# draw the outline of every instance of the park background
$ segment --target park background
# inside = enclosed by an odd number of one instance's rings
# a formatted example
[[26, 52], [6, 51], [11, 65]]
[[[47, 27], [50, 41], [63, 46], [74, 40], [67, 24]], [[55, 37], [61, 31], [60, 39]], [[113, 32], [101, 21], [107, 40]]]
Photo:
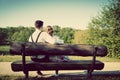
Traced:
[[[108, 0], [109, 2], [103, 5], [101, 9], [96, 16], [91, 17], [91, 18], [89, 21], [87, 26], [83, 28], [81, 26], [79, 27], [74, 27], [78, 25], [70, 26], [60, 26], [54, 23], [54, 25], [52, 25], [54, 30], [54, 35], [56, 35], [60, 36], [60, 38], [64, 40], [65, 43], [70, 44], [87, 44], [100, 45], [104, 45], [108, 47], [108, 57], [119, 58], [120, 60], [120, 1], [118, 0]], [[34, 31], [34, 26], [1, 26], [2, 25], [11, 25], [7, 23], [11, 22], [5, 19], [7, 18], [3, 19], [0, 19], [1, 20], [0, 24], [0, 54], [4, 55], [5, 54], [9, 54], [8, 51], [9, 47], [8, 47], [10, 42], [14, 41], [21, 42], [27, 42], [29, 37]], [[16, 14], [15, 17], [16, 17], [16, 21], [17, 23], [17, 19], [16, 15], [18, 16], [20, 16]], [[34, 24], [35, 21], [34, 20], [31, 24], [35, 25]], [[66, 21], [64, 21], [64, 23], [69, 23]], [[1, 0], [0, 1], [3, 2], [5, 1], [3, 0]], [[58, 16], [62, 16], [60, 13]], [[72, 20], [72, 23], [74, 23], [74, 20]], [[6, 1], [10, 2], [9, 1], [9, 0], [5, 0]], [[81, 22], [83, 20], [80, 20], [80, 24]], [[69, 13], [64, 13], [67, 14], [71, 14]], [[21, 18], [24, 20], [24, 17]], [[61, 20], [64, 20], [64, 16], [63, 19]], [[17, 9], [16, 13], [18, 11]], [[47, 16], [46, 13], [45, 16]], [[73, 15], [74, 18], [75, 15]], [[88, 3], [87, 1], [86, 4]], [[5, 10], [0, 10], [3, 11]], [[37, 1], [39, 0], [35, 0]], [[53, 1], [55, 0], [51, 0]], [[8, 4], [7, 2], [6, 4]], [[75, 6], [74, 4], [73, 6]], [[72, 13], [74, 14], [74, 12]], [[80, 13], [79, 15], [81, 15]], [[28, 22], [27, 20], [26, 22]], [[17, 24], [19, 25], [19, 23]], [[7, 46], [4, 46], [5, 45]]]
[[[87, 4], [90, 4], [90, 1], [86, 0], [86, 2], [84, 2], [84, 0], [76, 0], [74, 1], [71, 0], [69, 4], [71, 4], [71, 5], [67, 5], [68, 0], [59, 2], [58, 7], [63, 5], [63, 7], [62, 8], [58, 8], [60, 12], [54, 11], [58, 9], [56, 7], [53, 11], [53, 14], [52, 11], [53, 10], [49, 10], [49, 6], [52, 6], [52, 8], [56, 6], [57, 7], [57, 4], [55, 5], [50, 4], [46, 3], [42, 0], [36, 0], [36, 3], [37, 3], [40, 1], [43, 3], [39, 5], [41, 5], [44, 3], [46, 7], [42, 9], [44, 11], [45, 8], [45, 14], [42, 13], [36, 16], [37, 17], [30, 21], [30, 20], [25, 19], [24, 17], [28, 15], [33, 15], [34, 10], [36, 9], [39, 11], [39, 7], [38, 4], [36, 5], [38, 8], [36, 8], [34, 7], [33, 9], [28, 6], [26, 6], [30, 8], [29, 9], [26, 8], [25, 10], [29, 11], [27, 13], [18, 11], [20, 10], [24, 7], [20, 8], [22, 6], [24, 6], [25, 7], [27, 3], [26, 4], [24, 3], [23, 5], [22, 1], [16, 0], [17, 1], [13, 0], [9, 1], [10, 0], [0, 0], [1, 12], [0, 17], [1, 15], [0, 24], [0, 62], [6, 62], [6, 61], [10, 62], [21, 58], [18, 56], [14, 57], [9, 55], [10, 42], [14, 41], [19, 42], [27, 42], [29, 37], [34, 31], [34, 21], [38, 19], [43, 19], [41, 20], [45, 21], [45, 26], [48, 25], [52, 25], [52, 26], [54, 30], [54, 35], [56, 35], [60, 36], [61, 40], [62, 38], [66, 44], [88, 44], [99, 45], [103, 45], [107, 46], [108, 50], [108, 54], [105, 59], [104, 57], [103, 59], [99, 58], [103, 61], [108, 61], [112, 62], [116, 61], [119, 62], [120, 60], [120, 0], [101, 0], [102, 1], [100, 7], [101, 8], [96, 10], [98, 10], [95, 14], [95, 15], [89, 13], [87, 13], [91, 15], [85, 16], [83, 16], [84, 15], [85, 14], [80, 12], [76, 9], [77, 12], [74, 12], [75, 7], [73, 10], [70, 6], [80, 7], [78, 3], [80, 2], [78, 1], [82, 1], [88, 5], [88, 7], [81, 9], [89, 12], [93, 9], [90, 10], [86, 9], [90, 6]], [[15, 4], [14, 2], [16, 2], [16, 7], [17, 6], [17, 2], [21, 4], [19, 4], [19, 9], [14, 11], [13, 11], [14, 9], [10, 10], [12, 11], [12, 13], [7, 12], [7, 10], [10, 6], [15, 7], [15, 6], [11, 6]], [[57, 2], [54, 0], [48, 1], [50, 0], [45, 0], [48, 2], [50, 2], [54, 4]], [[82, 15], [82, 17], [79, 18], [81, 19], [76, 20], [72, 17], [80, 17], [78, 15]], [[7, 2], [6, 5], [8, 4], [12, 4], [10, 5], [5, 7], [4, 3]], [[64, 8], [64, 7], [68, 7], [68, 13]], [[88, 20], [86, 21], [88, 22], [84, 23], [84, 18]], [[78, 59], [78, 57], [71, 57], [74, 59]], [[72, 5], [72, 1], [77, 2]], [[48, 16], [44, 17], [39, 17], [43, 15]], [[31, 4], [35, 2], [35, 1], [31, 0], [32, 1]], [[56, 19], [54, 18], [57, 16], [60, 16]], [[22, 20], [20, 21], [20, 17], [22, 17]], [[50, 18], [50, 20], [45, 20], [48, 18]], [[93, 10], [96, 8], [94, 5]], [[28, 2], [30, 1], [26, 0], [24, 1]], [[67, 16], [67, 19], [63, 17]], [[95, 1], [96, 0], [91, 0], [93, 1], [91, 3]], [[48, 17], [51, 16], [51, 13], [53, 17]], [[76, 13], [77, 13], [78, 11], [78, 14], [73, 14]], [[81, 23], [82, 21], [83, 18], [83, 23]], [[71, 24], [71, 23], [75, 23], [76, 24]], [[10, 16], [12, 17], [8, 17], [8, 15]], [[15, 18], [14, 20], [11, 18]], [[64, 2], [65, 4], [61, 3]], [[71, 18], [68, 17], [72, 16]], [[29, 19], [31, 18], [26, 17]], [[30, 24], [29, 25], [29, 20], [30, 22]], [[81, 25], [77, 24], [80, 23]], [[65, 15], [62, 14], [66, 13], [65, 14]], [[15, 17], [12, 16], [15, 15]], [[89, 16], [89, 18], [85, 18], [88, 17]], [[26, 23], [28, 24], [24, 24], [24, 23]], [[6, 12], [5, 14], [3, 13]], [[70, 22], [69, 19], [71, 20]], [[81, 3], [82, 6], [82, 2]]]

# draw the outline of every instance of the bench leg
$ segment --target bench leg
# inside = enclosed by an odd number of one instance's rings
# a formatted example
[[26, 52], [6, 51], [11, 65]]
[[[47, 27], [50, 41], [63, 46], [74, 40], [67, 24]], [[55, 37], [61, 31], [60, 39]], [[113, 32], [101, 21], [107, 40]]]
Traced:
[[24, 71], [25, 77], [26, 80], [29, 78], [29, 71]]
[[55, 75], [58, 76], [59, 74], [59, 70], [55, 70]]
[[92, 74], [93, 70], [87, 70], [87, 80], [92, 80]]

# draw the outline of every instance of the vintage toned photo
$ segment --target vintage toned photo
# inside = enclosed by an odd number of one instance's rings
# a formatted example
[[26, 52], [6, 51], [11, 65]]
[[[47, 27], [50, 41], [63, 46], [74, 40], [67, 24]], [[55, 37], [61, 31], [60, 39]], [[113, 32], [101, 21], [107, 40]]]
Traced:
[[120, 80], [120, 0], [0, 0], [0, 80]]

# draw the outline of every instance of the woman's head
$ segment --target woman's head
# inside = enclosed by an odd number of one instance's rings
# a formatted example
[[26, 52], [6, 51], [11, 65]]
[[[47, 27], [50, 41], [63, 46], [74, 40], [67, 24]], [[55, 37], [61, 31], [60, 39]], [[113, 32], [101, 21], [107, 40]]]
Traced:
[[53, 34], [53, 30], [52, 26], [47, 26], [46, 28], [46, 32], [52, 36]]

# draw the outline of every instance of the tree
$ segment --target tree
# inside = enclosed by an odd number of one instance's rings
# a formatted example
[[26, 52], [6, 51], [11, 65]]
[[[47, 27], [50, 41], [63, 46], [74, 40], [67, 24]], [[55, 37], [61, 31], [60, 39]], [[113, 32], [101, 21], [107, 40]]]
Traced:
[[115, 57], [120, 58], [120, 0], [112, 0], [110, 4], [105, 6], [102, 10], [98, 16], [92, 18], [92, 19], [88, 26], [89, 30], [89, 33], [90, 35], [88, 43], [92, 44], [101, 45], [106, 45], [108, 48], [109, 52], [108, 56], [111, 57]]
[[60, 36], [64, 41], [65, 43], [69, 43], [69, 44], [73, 43], [74, 35], [74, 29], [67, 27], [66, 28], [62, 28], [60, 32]]
[[61, 28], [59, 27], [61, 26], [56, 25], [54, 27], [53, 25], [54, 35], [60, 35]]
[[7, 30], [4, 28], [0, 28], [0, 45], [6, 44], [8, 35], [7, 34]]
[[67, 27], [66, 28], [62, 28], [59, 26], [53, 26], [54, 34], [55, 35], [59, 36], [60, 38], [64, 40], [64, 42], [69, 44], [73, 43], [74, 36], [74, 32], [75, 30], [71, 28]]
[[88, 36], [89, 38], [88, 30], [76, 30], [74, 34], [74, 43], [77, 44], [87, 44]]
[[27, 42], [29, 38], [29, 36], [33, 33], [34, 29], [35, 28], [29, 27], [31, 28], [27, 27], [25, 28], [18, 28], [21, 30], [16, 32], [12, 35], [12, 41], [25, 42]]

